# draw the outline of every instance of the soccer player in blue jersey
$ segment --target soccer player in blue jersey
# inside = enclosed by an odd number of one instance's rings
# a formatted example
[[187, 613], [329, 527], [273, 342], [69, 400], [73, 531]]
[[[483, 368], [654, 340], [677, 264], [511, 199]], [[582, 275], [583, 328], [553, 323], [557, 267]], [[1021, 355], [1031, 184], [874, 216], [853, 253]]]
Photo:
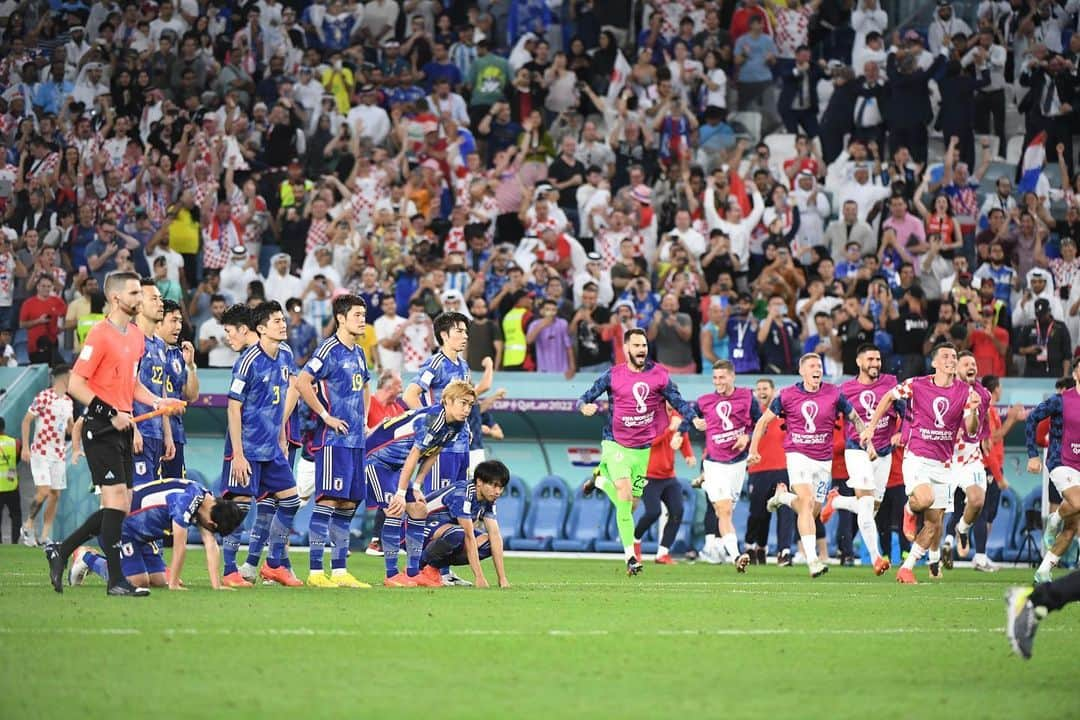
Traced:
[[[122, 526], [121, 537], [121, 568], [128, 582], [139, 588], [157, 587], [182, 588], [179, 580], [185, 558], [189, 525], [196, 525], [204, 543], [211, 586], [215, 589], [224, 589], [220, 576], [220, 563], [215, 532], [226, 536], [245, 519], [235, 502], [222, 498], [217, 498], [205, 487], [187, 479], [162, 479], [138, 486], [133, 490], [131, 509]], [[107, 564], [103, 556], [85, 547], [81, 547], [73, 554], [73, 563], [69, 573], [69, 584], [81, 585], [89, 570], [108, 581]], [[173, 551], [168, 577], [160, 544], [169, 533], [173, 539]]]
[[[435, 406], [410, 410], [404, 414], [384, 420], [369, 431], [365, 470], [368, 506], [383, 508], [386, 516], [381, 535], [386, 571], [386, 587], [441, 586], [441, 582], [431, 582], [417, 574], [412, 577], [398, 572], [397, 555], [401, 540], [403, 515], [407, 512], [410, 518], [420, 518], [426, 529], [426, 510], [423, 480], [434, 465], [440, 452], [454, 444], [461, 433], [468, 434], [467, 421], [476, 399], [476, 392], [472, 385], [462, 380], [454, 380], [443, 389], [441, 402]], [[410, 564], [418, 567], [425, 533], [421, 532], [406, 536], [406, 548]]]
[[[473, 482], [463, 486], [452, 486], [426, 497], [428, 513], [428, 537], [422, 557], [423, 569], [420, 574], [433, 581], [440, 581], [440, 571], [453, 565], [469, 565], [474, 574], [476, 586], [484, 588], [489, 586], [480, 564], [481, 560], [491, 556], [496, 571], [499, 587], [509, 587], [504, 564], [502, 539], [496, 517], [496, 502], [509, 482], [509, 469], [501, 462], [493, 460], [478, 463], [473, 476]], [[483, 523], [483, 530], [476, 526]]]
[[[193, 344], [186, 340], [179, 342], [183, 323], [182, 311], [179, 304], [171, 300], [163, 300], [163, 319], [158, 325], [157, 336], [165, 342], [166, 348], [164, 372], [165, 376], [165, 397], [183, 400], [189, 403], [196, 401], [199, 394], [199, 381], [196, 369]], [[184, 452], [186, 437], [183, 418], [178, 414], [167, 417], [167, 421], [171, 426], [171, 430], [174, 452], [171, 458], [163, 458], [161, 465], [161, 476], [169, 478], [186, 477], [186, 466]]]
[[[145, 351], [138, 364], [138, 381], [158, 397], [167, 397], [165, 382], [166, 344], [156, 333], [163, 318], [163, 300], [160, 292], [152, 280], [144, 279], [141, 281], [142, 299], [141, 311], [135, 318], [136, 325], [145, 337], [144, 344]], [[138, 424], [134, 429], [133, 442], [134, 471], [132, 478], [133, 488], [159, 478], [162, 459], [173, 457], [174, 451], [171, 426], [166, 417], [158, 416]], [[133, 409], [134, 416], [150, 412], [153, 408], [136, 400]]]
[[[320, 418], [311, 447], [314, 453], [315, 473], [314, 506], [309, 528], [310, 570], [307, 584], [314, 587], [370, 588], [347, 572], [350, 527], [358, 504], [365, 501], [364, 453], [369, 374], [365, 355], [359, 344], [366, 327], [366, 302], [356, 295], [346, 294], [335, 298], [332, 308], [337, 327], [336, 333], [320, 344], [298, 376], [296, 386], [299, 396]], [[332, 546], [331, 577], [325, 574], [323, 568], [324, 553], [328, 540]], [[284, 411], [290, 415], [293, 407], [288, 403]]]
[[[284, 411], [296, 372], [291, 351], [284, 341], [287, 335], [283, 311], [277, 302], [263, 302], [251, 311], [251, 322], [259, 336], [259, 342], [245, 350], [234, 367], [230, 385], [227, 415], [231, 457], [227, 457], [230, 491], [262, 499], [271, 496], [278, 503], [269, 529], [269, 550], [267, 562], [258, 572], [263, 579], [288, 586], [302, 585], [285, 563], [285, 549], [295, 516], [300, 504], [293, 472], [285, 456], [286, 445]], [[239, 572], [235, 562], [236, 550], [230, 543], [224, 548], [226, 576]]]

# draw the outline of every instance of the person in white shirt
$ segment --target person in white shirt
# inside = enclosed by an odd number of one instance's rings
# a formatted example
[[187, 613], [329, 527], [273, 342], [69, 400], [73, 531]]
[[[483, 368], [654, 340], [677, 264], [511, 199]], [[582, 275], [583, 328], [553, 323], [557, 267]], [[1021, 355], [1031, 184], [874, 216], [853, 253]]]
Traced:
[[407, 320], [397, 314], [397, 306], [395, 296], [391, 293], [382, 297], [380, 308], [382, 313], [374, 322], [374, 327], [377, 344], [377, 350], [380, 367], [396, 371], [400, 374], [404, 369], [404, 358], [401, 348], [402, 338]]
[[741, 272], [747, 271], [749, 266], [750, 234], [757, 225], [764, 213], [765, 205], [760, 192], [755, 187], [752, 197], [753, 206], [749, 216], [743, 217], [741, 207], [736, 199], [731, 198], [726, 201], [725, 217], [721, 218], [716, 208], [715, 199], [716, 193], [713, 176], [711, 175], [706, 179], [707, 185], [703, 200], [709, 230], [720, 229], [730, 238], [730, 253], [736, 258], [736, 269]]
[[227, 343], [227, 336], [221, 321], [222, 316], [226, 308], [226, 300], [220, 295], [214, 295], [211, 299], [210, 307], [212, 316], [201, 324], [198, 329], [198, 344], [200, 351], [208, 356], [208, 366], [218, 368], [231, 368], [239, 356], [238, 352], [232, 350]]
[[879, 32], [873, 31], [868, 34], [864, 45], [855, 49], [852, 55], [852, 69], [857, 77], [863, 77], [866, 73], [866, 63], [874, 63], [878, 68], [879, 73], [884, 76], [886, 68], [887, 57], [882, 36]]
[[891, 195], [891, 188], [882, 186], [876, 173], [872, 179], [869, 164], [865, 163], [858, 163], [855, 167], [853, 178], [839, 187], [837, 192], [838, 200], [842, 205], [849, 200], [856, 202], [858, 219], [865, 222], [871, 210], [876, 203], [887, 198]]
[[943, 45], [944, 38], [951, 38], [960, 32], [969, 37], [972, 33], [970, 26], [962, 19], [956, 16], [953, 11], [951, 0], [937, 0], [937, 8], [935, 15], [928, 28], [927, 37], [930, 52], [936, 54], [940, 52]]
[[432, 92], [426, 99], [428, 105], [434, 114], [440, 117], [448, 115], [457, 125], [468, 128], [470, 123], [466, 102], [461, 95], [451, 91], [449, 80], [446, 76], [440, 76], [433, 81]]
[[267, 301], [278, 301], [284, 308], [288, 299], [302, 296], [305, 285], [302, 280], [290, 272], [291, 258], [287, 253], [277, 253], [272, 257], [268, 274], [263, 280], [265, 296]]
[[221, 290], [240, 301], [248, 299], [248, 287], [251, 282], [263, 280], [256, 269], [257, 259], [250, 256], [245, 247], [237, 246], [232, 249], [230, 259], [220, 274]]
[[603, 177], [609, 180], [613, 177], [615, 170], [615, 155], [610, 145], [604, 141], [602, 135], [598, 130], [595, 121], [586, 121], [582, 127], [581, 137], [574, 155], [576, 159], [588, 168], [595, 166], [601, 168]]
[[868, 33], [875, 32], [881, 34], [885, 32], [888, 26], [888, 15], [880, 6], [878, 0], [858, 0], [858, 6], [852, 11], [850, 23], [852, 28], [855, 32], [855, 38], [853, 48], [853, 66], [858, 69], [862, 64], [854, 61], [854, 56], [866, 45]]
[[585, 270], [576, 274], [573, 279], [573, 296], [575, 303], [580, 303], [582, 290], [587, 283], [594, 283], [597, 287], [597, 299], [599, 304], [607, 308], [614, 299], [614, 292], [612, 284], [610, 271], [602, 269], [602, 259], [599, 253], [594, 251], [588, 253], [586, 257]]
[[1052, 273], [1047, 270], [1039, 268], [1034, 268], [1028, 272], [1026, 277], [1027, 283], [1012, 311], [1012, 328], [1017, 329], [1034, 323], [1036, 318], [1035, 302], [1040, 299], [1045, 299], [1049, 302], [1051, 315], [1055, 321], [1063, 322], [1066, 317], [1061, 301], [1055, 289], [1055, 285]]
[[816, 177], [810, 171], [804, 170], [796, 175], [796, 185], [791, 195], [799, 212], [799, 229], [797, 233], [797, 245], [801, 248], [809, 248], [823, 244], [825, 224], [831, 213], [830, 201], [827, 195], [818, 188]]
[[[668, 233], [669, 237], [674, 236], [683, 243], [696, 265], [700, 262], [700, 258], [704, 255], [707, 249], [707, 245], [705, 237], [691, 226], [691, 216], [688, 210], [679, 210], [675, 216], [675, 225]], [[669, 262], [667, 254], [670, 245], [665, 245], [660, 251], [660, 262]]]
[[182, 16], [174, 12], [174, 4], [169, 0], [164, 0], [158, 6], [158, 17], [149, 24], [150, 39], [152, 47], [157, 47], [163, 31], [170, 30], [179, 38], [188, 30], [188, 25]]
[[[390, 117], [384, 109], [375, 104], [376, 99], [375, 88], [371, 83], [360, 88], [360, 104], [350, 109], [347, 118], [348, 125], [362, 137], [370, 139], [374, 146], [381, 146], [391, 130]], [[357, 125], [358, 121], [362, 123], [361, 127]]]

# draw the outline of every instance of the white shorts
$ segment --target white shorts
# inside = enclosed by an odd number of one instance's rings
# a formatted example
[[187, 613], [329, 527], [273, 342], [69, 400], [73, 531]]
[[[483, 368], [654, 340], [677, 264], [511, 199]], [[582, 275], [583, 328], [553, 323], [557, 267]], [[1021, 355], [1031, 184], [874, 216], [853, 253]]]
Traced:
[[968, 488], [974, 485], [979, 487], [985, 491], [987, 486], [987, 478], [985, 468], [980, 461], [968, 464], [956, 466], [952, 468], [953, 477], [952, 484], [954, 489], [959, 488], [964, 490], [966, 496]]
[[61, 459], [50, 458], [35, 454], [31, 454], [30, 465], [34, 486], [46, 486], [53, 490], [65, 490], [67, 485], [66, 480], [66, 461]]
[[879, 456], [875, 460], [871, 461], [866, 450], [856, 449], [844, 449], [845, 464], [849, 475], [847, 486], [853, 490], [872, 491], [875, 501], [880, 502], [884, 497], [891, 470], [892, 455]]
[[1050, 478], [1060, 494], [1064, 497], [1065, 491], [1075, 487], [1080, 487], [1080, 471], [1063, 465], [1061, 465], [1050, 471]]
[[302, 456], [297, 459], [295, 474], [298, 495], [302, 500], [306, 500], [314, 494], [315, 490], [315, 481], [316, 475], [314, 462], [304, 459]]
[[911, 496], [917, 487], [923, 485], [931, 485], [933, 492], [933, 503], [930, 508], [944, 510], [949, 507], [954, 488], [951, 471], [943, 462], [912, 455], [905, 454], [902, 466], [906, 495]]
[[801, 453], [793, 452], [786, 452], [787, 468], [790, 484], [793, 486], [802, 484], [811, 486], [815, 502], [824, 503], [832, 483], [832, 461], [813, 460]]
[[486, 450], [483, 448], [469, 450], [469, 458], [468, 477], [471, 482], [477, 465], [486, 460]]
[[733, 463], [724, 463], [704, 459], [703, 464], [703, 481], [702, 486], [708, 500], [712, 503], [727, 500], [733, 502], [737, 502], [742, 490], [746, 475], [746, 459]]

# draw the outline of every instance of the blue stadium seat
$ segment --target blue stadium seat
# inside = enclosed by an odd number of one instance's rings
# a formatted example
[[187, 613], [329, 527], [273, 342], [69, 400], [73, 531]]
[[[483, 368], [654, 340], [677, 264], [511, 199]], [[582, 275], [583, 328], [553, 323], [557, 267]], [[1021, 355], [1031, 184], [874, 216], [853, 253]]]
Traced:
[[497, 516], [501, 535], [509, 548], [509, 540], [521, 539], [522, 534], [522, 526], [528, 504], [528, 491], [524, 482], [519, 476], [511, 475], [509, 483], [504, 492], [497, 502]]
[[570, 492], [566, 482], [559, 476], [547, 476], [534, 487], [530, 506], [526, 512], [523, 529], [523, 537], [513, 540], [508, 545], [511, 550], [550, 550], [554, 538], [561, 537], [568, 513]]
[[[623, 546], [619, 537], [615, 511], [613, 506], [607, 523], [606, 536], [596, 540], [595, 547], [596, 552], [609, 552], [614, 553], [623, 551]], [[656, 524], [648, 530], [643, 541], [643, 551], [645, 542], [650, 541], [655, 545], [656, 539]], [[640, 504], [633, 514], [635, 525], [644, 513], [644, 505]], [[605, 501], [611, 506], [605, 495]]]
[[576, 492], [566, 525], [564, 538], [555, 538], [552, 544], [553, 550], [571, 552], [586, 552], [592, 550], [596, 541], [604, 538], [612, 508], [608, 498], [601, 492], [593, 492], [588, 497], [584, 497], [580, 488]]
[[204, 474], [199, 471], [192, 468], [186, 468], [186, 474], [187, 478], [204, 486], [210, 489], [214, 489], [209, 484]]
[[1023, 532], [1026, 521], [1026, 512], [1031, 511], [1040, 511], [1042, 500], [1042, 487], [1036, 487], [1024, 497], [1019, 508], [1012, 536], [1012, 551], [1006, 552], [1003, 559], [1011, 562], [1014, 558], [1020, 562], [1037, 562], [1041, 560], [1041, 552], [1042, 533], [1041, 529], [1033, 531], [1032, 536], [1039, 549], [1037, 553], [1032, 553], [1029, 547], [1025, 552], [1022, 547], [1024, 542]]
[[987, 544], [987, 554], [992, 560], [999, 561], [1006, 559], [1012, 560], [1012, 555], [1015, 551], [1014, 536], [1018, 517], [1022, 514], [1020, 510], [1020, 500], [1015, 491], [1010, 488], [1002, 492], [997, 516], [993, 523]]

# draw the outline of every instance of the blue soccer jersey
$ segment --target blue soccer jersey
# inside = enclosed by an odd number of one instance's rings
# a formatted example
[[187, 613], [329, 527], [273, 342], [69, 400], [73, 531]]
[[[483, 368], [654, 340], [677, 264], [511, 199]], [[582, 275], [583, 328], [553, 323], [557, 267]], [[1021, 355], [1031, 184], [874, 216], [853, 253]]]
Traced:
[[[166, 397], [166, 380], [165, 375], [166, 363], [166, 346], [163, 340], [155, 336], [145, 337], [144, 343], [145, 351], [139, 362], [137, 374], [139, 382], [157, 397]], [[145, 437], [163, 439], [163, 416], [158, 416], [142, 422], [138, 426], [139, 432]], [[151, 412], [153, 408], [136, 400], [133, 405], [133, 414], [138, 415]]]
[[[283, 453], [278, 443], [282, 427], [285, 401], [290, 379], [296, 373], [291, 350], [286, 344], [281, 343], [276, 357], [270, 357], [258, 343], [246, 349], [234, 366], [228, 395], [230, 399], [242, 403], [241, 428], [244, 457], [251, 461], [268, 461]], [[231, 449], [228, 441], [225, 449], [228, 455]]]
[[[167, 346], [165, 356], [165, 396], [174, 399], [183, 399], [183, 389], [187, 382], [188, 376], [188, 371], [181, 348], [176, 346]], [[173, 415], [168, 418], [172, 432], [173, 443], [186, 443], [186, 437], [182, 415]]]
[[[471, 383], [471, 372], [467, 362], [463, 356], [459, 356], [456, 362], [452, 360], [440, 350], [434, 353], [419, 369], [413, 382], [419, 386], [423, 392], [422, 396], [425, 404], [433, 406], [441, 403], [443, 390], [454, 380], [462, 380]], [[468, 438], [461, 436], [450, 449], [456, 452], [467, 453], [469, 449]]]
[[321, 343], [303, 369], [316, 381], [316, 393], [329, 414], [348, 423], [349, 431], [343, 434], [333, 431], [320, 421], [313, 445], [313, 450], [327, 446], [364, 449], [366, 420], [365, 405], [365, 391], [370, 377], [364, 352], [359, 345], [349, 348], [336, 337], [332, 336]]
[[167, 534], [171, 534], [173, 522], [185, 527], [195, 522], [197, 512], [203, 501], [211, 494], [209, 490], [196, 482], [185, 479], [164, 479], [146, 484], [133, 490], [131, 509], [123, 524], [122, 535], [124, 540], [132, 542], [154, 542], [162, 540]]
[[460, 518], [469, 518], [475, 523], [481, 522], [485, 517], [496, 518], [495, 502], [477, 500], [475, 484], [471, 482], [465, 485], [451, 486], [440, 490], [427, 496], [425, 501], [428, 511], [428, 527], [446, 524], [457, 524]]
[[413, 447], [418, 448], [422, 459], [438, 453], [455, 442], [461, 434], [468, 435], [466, 422], [454, 423], [447, 420], [442, 404], [436, 406], [416, 409], [386, 420], [369, 431], [367, 446], [367, 458], [399, 471]]

